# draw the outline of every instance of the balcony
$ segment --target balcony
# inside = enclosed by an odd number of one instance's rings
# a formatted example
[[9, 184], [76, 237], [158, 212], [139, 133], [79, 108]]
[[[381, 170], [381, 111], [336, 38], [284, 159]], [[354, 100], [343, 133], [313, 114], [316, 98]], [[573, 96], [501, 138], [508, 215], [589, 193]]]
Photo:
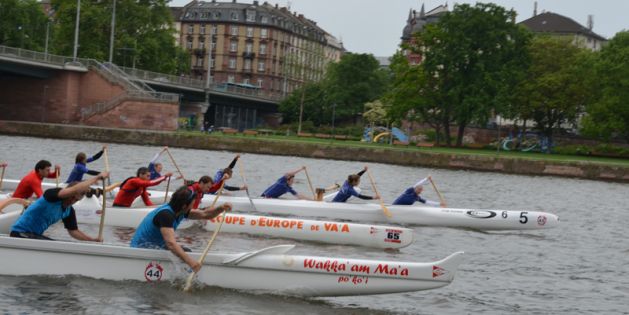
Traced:
[[251, 59], [255, 58], [255, 53], [251, 52], [243, 52], [243, 58], [247, 59]]

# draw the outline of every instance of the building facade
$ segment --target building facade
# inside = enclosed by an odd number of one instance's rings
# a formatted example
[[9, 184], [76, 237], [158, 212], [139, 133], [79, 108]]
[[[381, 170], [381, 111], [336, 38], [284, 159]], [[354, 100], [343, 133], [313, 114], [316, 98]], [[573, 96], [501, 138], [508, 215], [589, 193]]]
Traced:
[[[414, 34], [422, 31], [425, 25], [438, 22], [442, 15], [449, 11], [447, 3], [435, 8], [426, 13], [423, 4], [419, 13], [416, 10], [410, 9], [408, 18], [407, 19], [407, 23], [403, 30], [402, 39], [402, 45], [414, 46], [415, 42]], [[423, 55], [404, 48], [403, 52], [411, 65], [416, 65], [422, 62]]]
[[193, 1], [181, 8], [173, 8], [171, 12], [178, 14], [174, 18], [179, 27], [179, 45], [191, 53], [191, 76], [198, 79], [209, 80], [214, 84], [230, 84], [245, 88], [262, 89], [268, 94], [286, 96], [305, 82], [322, 80], [328, 63], [339, 60], [343, 49], [342, 45], [332, 36], [319, 27], [315, 22], [276, 4], [272, 5], [267, 2], [239, 3], [234, 0], [230, 2], [218, 2], [214, 0], [209, 2]]
[[569, 18], [552, 12], [544, 12], [538, 15], [534, 9], [534, 16], [519, 23], [523, 25], [536, 34], [543, 34], [571, 39], [576, 46], [596, 51], [600, 50], [607, 41], [604, 37], [593, 32], [593, 19], [591, 15], [588, 18], [588, 27], [584, 26]]

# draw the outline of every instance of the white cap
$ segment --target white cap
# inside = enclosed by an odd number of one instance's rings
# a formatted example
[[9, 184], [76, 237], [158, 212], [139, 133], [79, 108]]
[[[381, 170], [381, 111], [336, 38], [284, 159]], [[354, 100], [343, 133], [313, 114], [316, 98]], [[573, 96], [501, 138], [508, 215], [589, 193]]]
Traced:
[[427, 179], [429, 178], [423, 178], [423, 179], [417, 182], [413, 187], [415, 188], [422, 185], [427, 185], [429, 180]]

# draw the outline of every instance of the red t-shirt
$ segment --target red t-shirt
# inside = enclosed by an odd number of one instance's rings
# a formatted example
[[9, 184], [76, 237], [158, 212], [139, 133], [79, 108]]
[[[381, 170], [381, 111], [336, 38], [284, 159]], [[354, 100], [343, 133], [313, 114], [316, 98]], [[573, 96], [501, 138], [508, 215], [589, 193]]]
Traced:
[[152, 206], [153, 204], [150, 199], [146, 188], [157, 185], [164, 181], [168, 177], [162, 176], [152, 180], [144, 180], [140, 178], [136, 177], [128, 180], [121, 187], [114, 200], [114, 205], [122, 207], [131, 207], [132, 203], [137, 197], [141, 196], [146, 206]]
[[[40, 197], [43, 195], [41, 185], [43, 178], [39, 176], [35, 170], [32, 170], [21, 180], [12, 196], [15, 198], [21, 198], [26, 199], [31, 197], [34, 193], [38, 199]], [[48, 174], [47, 178], [56, 178], [56, 172], [53, 171]]]

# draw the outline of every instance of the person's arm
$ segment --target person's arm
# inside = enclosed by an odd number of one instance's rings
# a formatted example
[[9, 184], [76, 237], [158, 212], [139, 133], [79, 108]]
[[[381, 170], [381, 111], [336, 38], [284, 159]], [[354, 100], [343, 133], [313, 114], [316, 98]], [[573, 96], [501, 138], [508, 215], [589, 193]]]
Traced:
[[169, 172], [162, 176], [152, 180], [140, 180], [136, 182], [135, 183], [137, 187], [141, 188], [145, 188], [155, 186], [166, 180], [168, 177], [172, 176], [172, 172]]
[[366, 166], [364, 166], [364, 169], [357, 173], [358, 176], [362, 176], [368, 169], [368, 167]]
[[50, 178], [57, 178], [57, 173], [61, 174], [60, 173], [60, 165], [55, 165], [53, 171], [49, 172], [49, 174], [45, 177]]
[[9, 199], [1, 200], [0, 203], [0, 213], [2, 213], [2, 210], [8, 206], [12, 204], [20, 204], [24, 207], [26, 207], [30, 205], [30, 201], [25, 199], [19, 198], [7, 198]]
[[39, 198], [43, 195], [43, 192], [41, 187], [41, 183], [35, 181], [34, 178], [33, 179], [29, 179], [29, 181], [28, 183], [36, 197]]
[[[94, 184], [100, 180], [109, 177], [109, 172], [103, 172], [99, 175], [91, 178], [81, 182], [73, 186], [61, 189], [58, 194], [58, 198], [64, 199], [73, 195], [79, 192], [85, 191], [93, 184]], [[41, 187], [40, 190], [41, 192]]]
[[445, 207], [445, 204], [442, 204], [439, 202], [432, 201], [424, 198], [418, 195], [417, 200], [418, 201], [424, 204], [435, 207]]
[[224, 185], [224, 189], [230, 191], [234, 191], [245, 190], [246, 188], [246, 186], [238, 187], [226, 185]]
[[302, 167], [293, 171], [288, 172], [283, 176], [286, 178], [292, 177], [294, 176], [301, 171], [306, 169], [305, 165], [304, 167], [303, 165]]
[[154, 205], [150, 199], [150, 196], [148, 192], [145, 188], [141, 188], [143, 189], [141, 196], [142, 199], [146, 206], [152, 206]]
[[238, 154], [232, 161], [229, 165], [228, 167], [229, 169], [233, 169], [235, 166], [240, 156], [240, 154]]
[[90, 170], [88, 169], [86, 173], [90, 175], [95, 176], [100, 174], [100, 172], [95, 170]]
[[187, 264], [193, 271], [198, 272], [201, 268], [201, 264], [197, 261], [191, 258], [176, 241], [174, 228], [170, 227], [161, 227], [160, 232], [165, 242], [166, 246], [172, 253], [178, 257]]
[[63, 218], [64, 227], [65, 227], [70, 235], [75, 239], [83, 241], [102, 242], [102, 239], [97, 237], [93, 238], [89, 236], [80, 230], [79, 231], [76, 218], [76, 214], [74, 208], [72, 208], [69, 215], [65, 218]]
[[201, 209], [195, 209], [191, 210], [188, 216], [188, 219], [201, 220], [206, 220], [215, 218], [223, 212], [227, 211], [231, 211], [232, 207], [232, 203], [224, 203], [223, 205], [216, 207], [212, 208], [208, 207]]
[[91, 157], [86, 160], [86, 163], [89, 163], [97, 160], [103, 155], [104, 151], [106, 148], [106, 146], [103, 146], [101, 150], [98, 153]]
[[313, 201], [313, 198], [303, 195], [299, 193], [295, 196], [299, 197], [297, 198], [303, 200], [308, 200]]

